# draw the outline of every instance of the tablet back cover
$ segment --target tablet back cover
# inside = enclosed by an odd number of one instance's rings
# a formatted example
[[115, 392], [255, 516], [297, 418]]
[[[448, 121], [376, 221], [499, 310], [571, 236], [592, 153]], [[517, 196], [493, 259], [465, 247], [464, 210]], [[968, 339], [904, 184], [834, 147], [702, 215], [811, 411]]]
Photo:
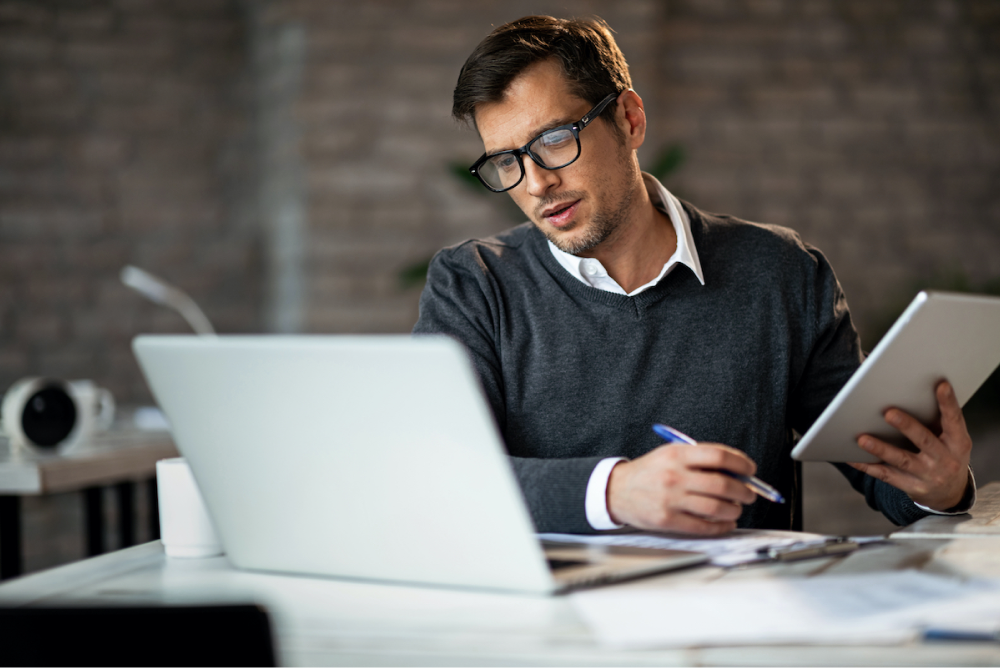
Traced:
[[960, 405], [964, 405], [1000, 363], [1000, 298], [943, 292], [920, 292], [793, 450], [792, 457], [800, 461], [875, 462], [879, 460], [856, 445], [857, 437], [866, 433], [888, 442], [912, 449], [907, 439], [884, 421], [883, 414], [890, 407], [901, 408], [926, 424], [935, 424], [940, 417], [933, 388], [942, 380], [951, 381]]

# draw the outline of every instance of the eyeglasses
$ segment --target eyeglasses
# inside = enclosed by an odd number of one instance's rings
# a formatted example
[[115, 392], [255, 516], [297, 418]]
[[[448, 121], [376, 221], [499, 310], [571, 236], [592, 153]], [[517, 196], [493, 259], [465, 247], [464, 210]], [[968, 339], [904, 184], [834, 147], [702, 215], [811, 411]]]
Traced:
[[547, 170], [556, 170], [567, 166], [578, 159], [581, 150], [579, 132], [597, 118], [609, 103], [618, 97], [618, 93], [612, 93], [607, 96], [577, 122], [564, 125], [545, 131], [520, 148], [502, 151], [489, 155], [485, 154], [468, 169], [490, 190], [497, 193], [506, 191], [515, 187], [523, 180], [524, 172], [522, 156], [526, 154], [539, 166]]

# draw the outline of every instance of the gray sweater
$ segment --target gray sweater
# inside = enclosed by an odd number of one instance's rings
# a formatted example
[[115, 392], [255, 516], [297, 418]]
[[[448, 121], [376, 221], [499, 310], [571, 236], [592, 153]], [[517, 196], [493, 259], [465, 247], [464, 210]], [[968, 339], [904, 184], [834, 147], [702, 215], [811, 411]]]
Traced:
[[[654, 287], [632, 297], [597, 290], [573, 278], [553, 257], [542, 234], [529, 222], [486, 240], [472, 240], [440, 251], [431, 262], [414, 333], [447, 333], [462, 342], [469, 350], [498, 423], [537, 530], [592, 534], [583, 503], [589, 475], [598, 461], [609, 456], [636, 458], [663, 444], [650, 428], [653, 422], [664, 422], [702, 441], [721, 442], [745, 451], [758, 465], [758, 476], [778, 488], [791, 502], [799, 491], [791, 458], [792, 430], [804, 433], [862, 361], [862, 352], [840, 285], [824, 256], [788, 229], [704, 213], [685, 203], [705, 280], [704, 287], [687, 267], [678, 265]], [[903, 492], [843, 465], [837, 465], [854, 487], [893, 522], [905, 525], [925, 515]], [[780, 505], [761, 499], [744, 509], [739, 526], [790, 529], [794, 502]]]

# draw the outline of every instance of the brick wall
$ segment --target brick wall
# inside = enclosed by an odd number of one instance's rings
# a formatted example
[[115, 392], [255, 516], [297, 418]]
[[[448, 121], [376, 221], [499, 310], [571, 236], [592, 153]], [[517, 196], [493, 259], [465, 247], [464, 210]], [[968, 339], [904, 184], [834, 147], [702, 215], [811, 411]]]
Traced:
[[[640, 157], [648, 163], [666, 144], [681, 143], [689, 159], [668, 185], [700, 207], [793, 227], [828, 254], [842, 279], [864, 334], [901, 298], [910, 298], [913, 281], [941, 271], [963, 272], [975, 282], [1000, 275], [1000, 204], [996, 187], [1000, 158], [997, 128], [999, 67], [997, 3], [988, 1], [892, 2], [813, 0], [721, 0], [580, 2], [570, 8], [576, 15], [600, 14], [610, 22], [629, 61], [650, 120], [650, 138]], [[501, 229], [511, 221], [500, 206], [471, 192], [446, 172], [449, 161], [471, 162], [482, 150], [473, 132], [456, 127], [448, 117], [452, 87], [464, 58], [491, 27], [530, 12], [566, 14], [565, 3], [457, 1], [328, 3], [289, 0], [275, 5], [274, 20], [298, 21], [307, 27], [307, 54], [299, 114], [307, 182], [310, 250], [308, 329], [315, 331], [407, 331], [416, 316], [416, 293], [399, 290], [397, 272], [447, 243]]]
[[118, 271], [130, 262], [178, 284], [196, 298], [220, 331], [243, 331], [260, 326], [258, 240], [247, 195], [255, 172], [250, 164], [244, 30], [240, 5], [222, 1], [95, 0], [31, 2], [0, 0], [0, 388], [25, 375], [46, 374], [64, 377], [91, 377], [110, 388], [121, 402], [149, 401], [128, 344], [138, 332], [189, 332], [181, 317], [145, 301], [119, 284]]
[[913, 296], [912, 282], [941, 272], [966, 274], [975, 284], [1000, 275], [1000, 4], [988, 1], [759, 0], [743, 2], [672, 2], [664, 13], [659, 97], [653, 115], [661, 137], [687, 145], [691, 159], [673, 184], [680, 193], [701, 206], [757, 220], [791, 226], [826, 253], [839, 274], [868, 347], [885, 307]]
[[[28, 373], [96, 377], [127, 402], [147, 397], [126, 343], [141, 331], [187, 331], [182, 320], [120, 288], [116, 271], [130, 261], [176, 282], [197, 298], [221, 331], [404, 332], [414, 323], [419, 289], [402, 287], [398, 275], [448, 243], [497, 231], [514, 221], [502, 199], [471, 191], [448, 172], [449, 163], [470, 163], [482, 149], [474, 133], [450, 121], [450, 96], [459, 67], [490, 27], [531, 12], [566, 14], [565, 2], [223, 0], [0, 1], [0, 386]], [[649, 139], [640, 156], [647, 165], [664, 145], [680, 143], [689, 159], [667, 185], [701, 207], [793, 227], [828, 253], [842, 280], [863, 332], [921, 276], [956, 270], [979, 282], [1000, 275], [1000, 203], [994, 184], [1000, 174], [998, 4], [989, 0], [897, 2], [810, 0], [590, 1], [573, 3], [572, 13], [603, 15], [616, 30], [650, 119]]]

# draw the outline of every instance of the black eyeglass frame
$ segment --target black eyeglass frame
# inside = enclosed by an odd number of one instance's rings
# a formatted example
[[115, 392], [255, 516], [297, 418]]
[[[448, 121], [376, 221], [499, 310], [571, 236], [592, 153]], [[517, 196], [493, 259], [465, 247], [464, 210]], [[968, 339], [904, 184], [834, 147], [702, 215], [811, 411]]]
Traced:
[[[484, 186], [493, 192], [500, 193], [505, 192], [519, 185], [524, 178], [525, 172], [522, 156], [527, 155], [541, 168], [551, 171], [564, 168], [577, 160], [582, 152], [579, 136], [579, 132], [586, 127], [603, 112], [609, 103], [616, 99], [621, 94], [616, 92], [608, 95], [578, 121], [546, 130], [533, 138], [522, 147], [498, 152], [493, 154], [483, 154], [469, 169], [470, 173], [476, 176]], [[562, 130], [571, 130], [577, 145], [577, 155], [571, 160], [559, 166], [550, 167], [542, 164], [541, 159], [528, 148], [546, 134]], [[500, 155], [511, 154], [517, 159], [520, 169], [520, 177], [513, 185], [498, 190], [489, 185], [479, 172], [479, 168], [488, 160]]]

